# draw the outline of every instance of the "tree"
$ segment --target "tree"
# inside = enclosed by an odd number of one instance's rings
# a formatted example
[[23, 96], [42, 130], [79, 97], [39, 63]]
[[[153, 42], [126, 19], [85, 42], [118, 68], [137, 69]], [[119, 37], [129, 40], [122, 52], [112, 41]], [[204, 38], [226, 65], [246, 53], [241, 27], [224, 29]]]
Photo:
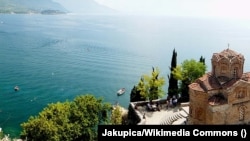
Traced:
[[119, 105], [115, 105], [117, 106], [114, 106], [111, 114], [111, 124], [114, 125], [118, 125], [122, 124], [122, 118], [123, 114], [122, 116], [122, 110], [120, 106]]
[[178, 93], [178, 81], [173, 75], [171, 72], [175, 69], [173, 68], [176, 68], [177, 64], [177, 52], [175, 50], [175, 48], [173, 51], [170, 70], [170, 75], [168, 75], [169, 82], [168, 91], [168, 96], [173, 97], [173, 95], [177, 95]]
[[145, 82], [143, 77], [142, 76], [136, 88], [139, 93], [139, 102], [141, 100], [145, 100], [144, 94], [145, 96], [147, 92], [146, 87], [146, 82]]
[[146, 98], [142, 96], [145, 95], [146, 91], [146, 88], [145, 83], [143, 78], [142, 76], [140, 80], [137, 85], [138, 86], [134, 86], [132, 90], [131, 89], [130, 100], [131, 102], [140, 101], [144, 101], [145, 99]]
[[180, 88], [181, 94], [181, 98], [182, 96], [183, 101], [189, 101], [188, 86], [190, 84], [196, 80], [196, 79], [200, 77], [204, 74], [205, 74], [206, 69], [206, 65], [204, 65], [204, 63], [199, 61], [198, 63], [195, 59], [192, 59], [188, 60], [184, 60], [184, 62], [180, 65], [177, 66], [172, 72], [172, 73], [175, 78], [176, 79], [181, 81]]
[[160, 98], [164, 96], [164, 95], [163, 85], [165, 84], [165, 80], [164, 77], [159, 77], [160, 72], [158, 68], [156, 68], [152, 67], [152, 71], [151, 76], [147, 75], [143, 75], [138, 83], [138, 85], [133, 88], [131, 92], [130, 98], [131, 102], [138, 101], [152, 100]]
[[202, 56], [201, 56], [199, 61], [205, 65], [205, 58]]
[[137, 94], [137, 90], [135, 84], [131, 91], [130, 96], [130, 102], [138, 101], [137, 100], [139, 95]]
[[145, 93], [141, 93], [143, 94], [142, 96], [147, 99], [150, 100], [152, 100], [160, 98], [164, 96], [163, 84], [164, 85], [165, 83], [165, 81], [164, 77], [159, 77], [160, 72], [158, 68], [156, 68], [152, 67], [152, 71], [151, 76], [145, 75], [144, 74], [144, 78], [146, 82], [145, 87], [145, 91], [146, 89]]
[[86, 95], [77, 96], [72, 102], [67, 101], [65, 102], [60, 102], [48, 104], [48, 106], [43, 109], [37, 116], [31, 116], [28, 121], [21, 124], [21, 126], [23, 129], [21, 133], [21, 137], [33, 141], [48, 141], [48, 140], [52, 141], [71, 140], [69, 141], [87, 140], [92, 141], [97, 140], [97, 125], [102, 124], [108, 123], [109, 119], [108, 112], [110, 112], [112, 108], [111, 103], [104, 103], [102, 98], [96, 98], [92, 95], [88, 94]]

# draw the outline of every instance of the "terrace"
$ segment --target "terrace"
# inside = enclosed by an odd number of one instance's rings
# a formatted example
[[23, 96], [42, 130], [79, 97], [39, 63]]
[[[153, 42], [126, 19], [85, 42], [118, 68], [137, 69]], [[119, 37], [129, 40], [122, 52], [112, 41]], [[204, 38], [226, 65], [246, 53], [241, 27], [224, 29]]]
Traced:
[[150, 101], [131, 102], [130, 105], [134, 111], [135, 115], [139, 119], [140, 123], [139, 121], [138, 125], [185, 125], [188, 117], [189, 109], [189, 103], [181, 103], [176, 106], [167, 106], [166, 99], [162, 99], [164, 100], [157, 100], [153, 101], [153, 105], [157, 105], [156, 104], [158, 103], [158, 108], [155, 106], [154, 107], [153, 109], [149, 109], [147, 105], [149, 102]]

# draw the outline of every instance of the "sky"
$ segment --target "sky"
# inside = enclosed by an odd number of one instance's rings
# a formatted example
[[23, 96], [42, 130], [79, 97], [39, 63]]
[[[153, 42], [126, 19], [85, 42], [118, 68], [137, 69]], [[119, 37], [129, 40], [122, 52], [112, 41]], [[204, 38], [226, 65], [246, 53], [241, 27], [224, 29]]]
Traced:
[[[124, 13], [131, 14], [157, 15], [178, 16], [182, 16], [203, 17], [207, 17], [230, 18], [250, 19], [250, 0], [92, 0], [101, 4]], [[73, 2], [81, 0], [70, 0], [71, 5], [78, 4]], [[60, 2], [64, 1], [68, 1], [68, 6], [70, 1], [66, 0], [54, 0]], [[84, 2], [84, 0], [81, 1]]]

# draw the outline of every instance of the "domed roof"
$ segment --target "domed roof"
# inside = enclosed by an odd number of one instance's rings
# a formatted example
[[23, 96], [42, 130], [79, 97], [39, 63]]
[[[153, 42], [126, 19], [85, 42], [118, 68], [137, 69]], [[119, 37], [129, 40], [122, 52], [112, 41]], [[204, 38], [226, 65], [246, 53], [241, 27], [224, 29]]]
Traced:
[[228, 48], [229, 49], [226, 49], [219, 53], [214, 53], [213, 57], [212, 58], [217, 60], [218, 61], [224, 58], [225, 59], [231, 60], [233, 59], [237, 59], [243, 61], [244, 61], [244, 56], [241, 54], [237, 53], [237, 52], [232, 50]]

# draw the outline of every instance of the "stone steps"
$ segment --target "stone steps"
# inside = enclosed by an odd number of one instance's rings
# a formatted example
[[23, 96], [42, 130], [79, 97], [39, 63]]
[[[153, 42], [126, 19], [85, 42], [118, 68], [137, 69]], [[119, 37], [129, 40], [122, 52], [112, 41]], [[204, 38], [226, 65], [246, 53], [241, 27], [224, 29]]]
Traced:
[[179, 111], [177, 112], [172, 114], [168, 116], [164, 116], [160, 122], [160, 125], [172, 125], [175, 121], [179, 120], [183, 122], [180, 122], [180, 124], [185, 121], [188, 115], [184, 112], [183, 111]]

